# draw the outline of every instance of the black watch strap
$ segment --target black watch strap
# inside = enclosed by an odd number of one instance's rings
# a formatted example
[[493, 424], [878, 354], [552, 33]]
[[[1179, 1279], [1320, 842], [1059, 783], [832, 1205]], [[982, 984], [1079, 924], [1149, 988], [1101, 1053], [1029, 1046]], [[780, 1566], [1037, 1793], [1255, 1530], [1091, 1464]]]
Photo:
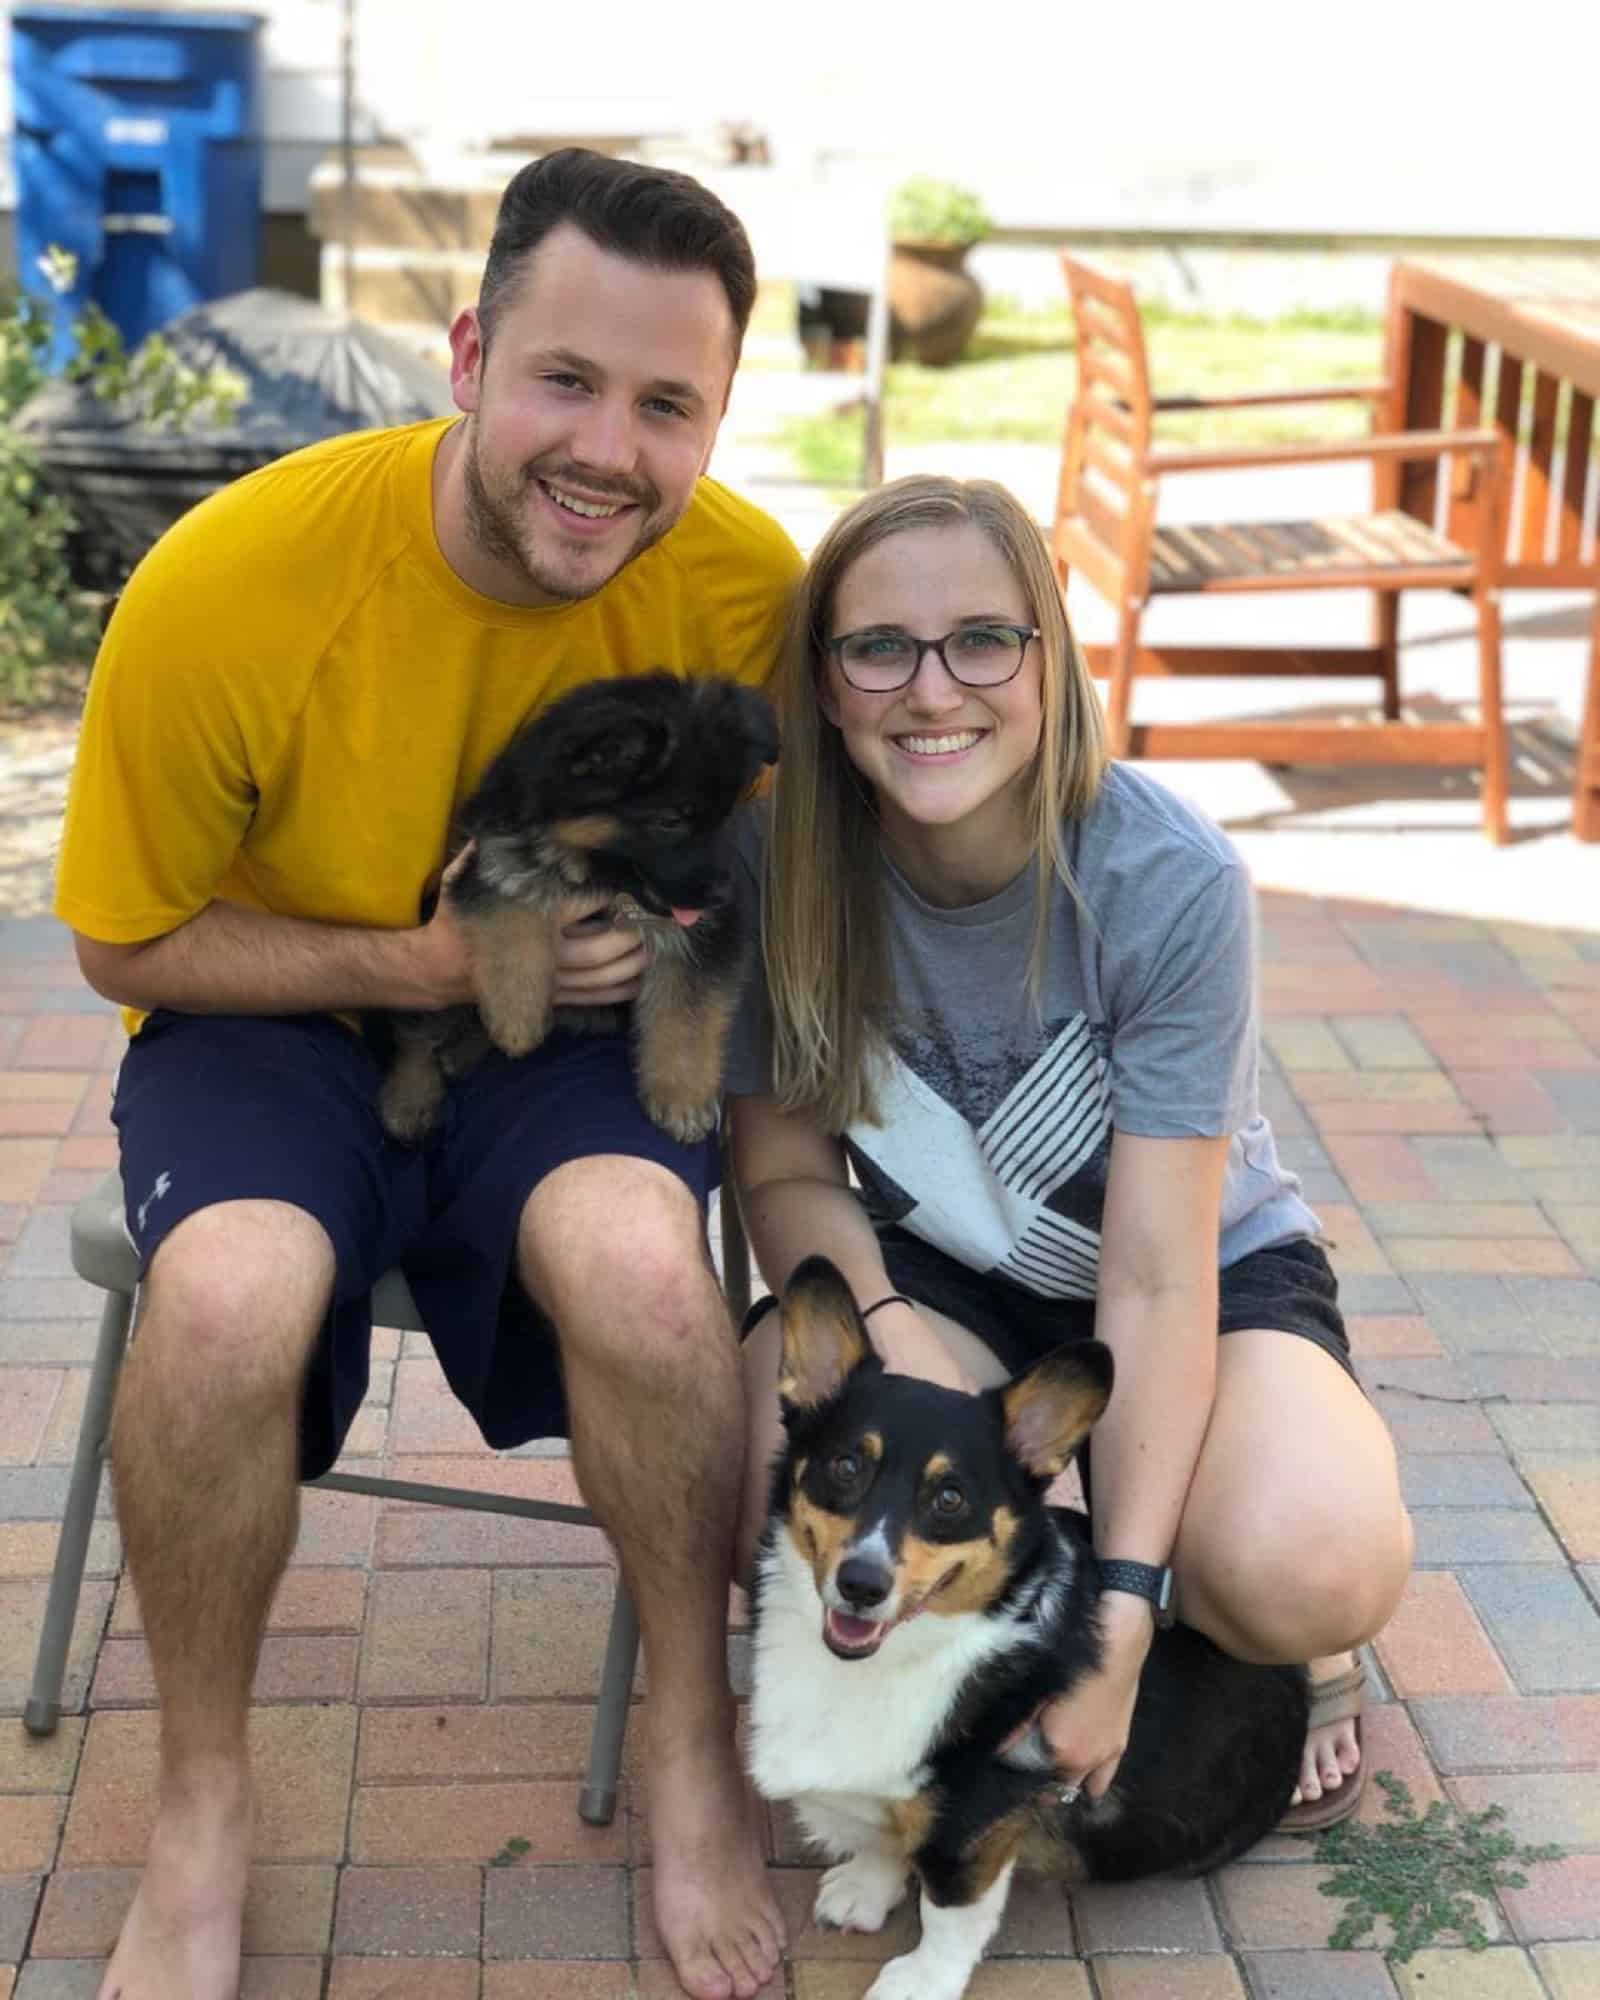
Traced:
[[1166, 1627], [1175, 1621], [1172, 1606], [1172, 1572], [1169, 1566], [1156, 1566], [1128, 1560], [1097, 1558], [1100, 1589], [1124, 1592], [1144, 1599], [1152, 1605], [1157, 1625]]

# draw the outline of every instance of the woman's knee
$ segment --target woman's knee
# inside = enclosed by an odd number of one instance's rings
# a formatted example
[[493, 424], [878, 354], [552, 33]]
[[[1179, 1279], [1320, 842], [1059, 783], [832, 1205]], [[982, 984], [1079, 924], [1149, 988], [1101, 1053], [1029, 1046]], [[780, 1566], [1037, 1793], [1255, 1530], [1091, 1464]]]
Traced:
[[1399, 1603], [1410, 1567], [1413, 1541], [1409, 1517], [1397, 1501], [1392, 1507], [1356, 1504], [1333, 1508], [1282, 1509], [1269, 1521], [1259, 1515], [1197, 1535], [1185, 1523], [1176, 1563], [1181, 1613], [1238, 1656], [1265, 1661], [1300, 1661], [1346, 1650], [1374, 1637]]

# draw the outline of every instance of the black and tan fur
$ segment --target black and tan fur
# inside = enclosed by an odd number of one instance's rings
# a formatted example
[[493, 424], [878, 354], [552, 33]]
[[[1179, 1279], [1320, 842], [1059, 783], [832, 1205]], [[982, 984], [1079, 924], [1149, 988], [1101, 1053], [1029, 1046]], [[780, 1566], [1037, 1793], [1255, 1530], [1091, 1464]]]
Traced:
[[834, 1860], [816, 1901], [819, 1922], [876, 1930], [915, 1876], [922, 1888], [923, 1942], [883, 1968], [868, 2000], [958, 2000], [1002, 1912], [1014, 1866], [1062, 1879], [1110, 1880], [1212, 1870], [1240, 1854], [1276, 1825], [1295, 1783], [1309, 1706], [1303, 1670], [1243, 1665], [1182, 1624], [1156, 1632], [1141, 1680], [1129, 1743], [1105, 1799], [1067, 1798], [1035, 1735], [1013, 1751], [1002, 1747], [1048, 1698], [1066, 1692], [1101, 1659], [1095, 1567], [1084, 1515], [1047, 1505], [1045, 1494], [1103, 1409], [1112, 1387], [1111, 1352], [1095, 1341], [1059, 1349], [1003, 1389], [970, 1397], [883, 1370], [841, 1277], [824, 1259], [801, 1265], [782, 1297], [784, 1449], [775, 1467], [770, 1512], [755, 1579], [750, 1771], [764, 1796], [791, 1799], [806, 1831]]
[[444, 890], [469, 942], [478, 1004], [435, 1011], [368, 1014], [365, 1027], [387, 1069], [379, 1105], [386, 1128], [398, 1138], [419, 1140], [433, 1124], [448, 1078], [466, 1073], [492, 1045], [511, 1057], [525, 1055], [542, 1043], [553, 1025], [558, 911], [577, 897], [609, 896], [614, 920], [637, 925], [649, 959], [631, 1019], [641, 1102], [654, 1122], [684, 1142], [704, 1137], [716, 1123], [724, 1048], [752, 945], [732, 895], [728, 816], [778, 749], [773, 711], [761, 694], [727, 679], [655, 673], [592, 682], [562, 697], [517, 732], [460, 810], [451, 851], [471, 850]]

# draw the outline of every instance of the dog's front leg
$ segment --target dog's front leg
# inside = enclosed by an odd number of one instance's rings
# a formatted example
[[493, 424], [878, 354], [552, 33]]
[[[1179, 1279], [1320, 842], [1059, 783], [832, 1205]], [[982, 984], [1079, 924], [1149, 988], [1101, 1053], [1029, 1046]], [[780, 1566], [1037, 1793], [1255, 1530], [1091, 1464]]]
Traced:
[[720, 1087], [727, 1039], [739, 997], [738, 975], [706, 971], [670, 937], [650, 960], [635, 1007], [636, 1067], [641, 1103], [653, 1122], [683, 1143], [691, 1143], [707, 1136], [716, 1126], [720, 1105]]
[[865, 2000], [960, 2000], [1004, 1914], [1015, 1858], [1007, 1859], [988, 1887], [971, 1902], [936, 1902], [925, 1876], [921, 1898], [921, 1939], [916, 1949], [889, 1962], [868, 1990]]
[[495, 1046], [511, 1057], [526, 1055], [544, 1040], [553, 1024], [556, 938], [551, 914], [499, 896], [457, 913], [468, 939], [476, 1000], [486, 1029]]

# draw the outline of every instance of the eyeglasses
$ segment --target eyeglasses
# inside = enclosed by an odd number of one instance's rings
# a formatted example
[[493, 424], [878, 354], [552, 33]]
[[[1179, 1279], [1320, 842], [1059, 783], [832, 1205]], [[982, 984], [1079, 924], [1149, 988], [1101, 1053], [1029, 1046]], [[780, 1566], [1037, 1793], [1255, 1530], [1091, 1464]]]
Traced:
[[845, 680], [860, 692], [881, 693], [898, 690], [914, 680], [926, 652], [933, 651], [952, 678], [968, 687], [988, 688], [1003, 684], [1019, 673], [1029, 642], [1040, 636], [1040, 628], [1000, 621], [966, 624], [938, 638], [925, 639], [895, 627], [866, 628], [836, 637], [827, 645]]

